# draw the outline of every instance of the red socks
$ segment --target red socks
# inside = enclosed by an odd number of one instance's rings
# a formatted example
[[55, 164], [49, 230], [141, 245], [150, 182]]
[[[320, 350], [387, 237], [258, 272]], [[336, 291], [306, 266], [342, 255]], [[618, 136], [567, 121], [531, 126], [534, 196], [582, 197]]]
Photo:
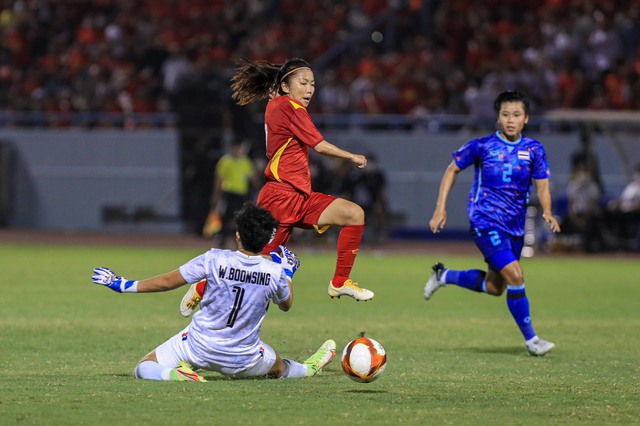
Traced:
[[337, 260], [335, 273], [332, 281], [333, 287], [341, 287], [345, 281], [349, 278], [351, 270], [354, 264], [355, 260], [363, 234], [365, 225], [354, 225], [344, 226], [340, 232], [337, 244]]

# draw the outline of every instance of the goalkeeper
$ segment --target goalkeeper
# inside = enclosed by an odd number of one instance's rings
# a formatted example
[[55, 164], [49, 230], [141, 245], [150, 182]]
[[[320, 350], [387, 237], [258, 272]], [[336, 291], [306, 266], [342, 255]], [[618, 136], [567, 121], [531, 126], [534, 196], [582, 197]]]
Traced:
[[314, 376], [332, 360], [335, 354], [335, 341], [327, 340], [315, 354], [302, 363], [282, 358], [267, 344], [260, 339], [260, 327], [266, 315], [269, 303], [273, 301], [283, 311], [288, 311], [293, 304], [292, 278], [299, 265], [297, 257], [284, 246], [271, 252], [272, 262], [259, 254], [269, 241], [278, 224], [267, 210], [248, 202], [235, 214], [237, 251], [213, 249], [191, 260], [173, 271], [140, 281], [127, 280], [104, 267], [94, 269], [92, 278], [94, 283], [108, 287], [114, 291], [128, 293], [143, 293], [169, 291], [206, 278], [207, 286], [199, 310], [187, 327], [142, 358], [135, 368], [135, 378], [156, 380], [206, 381], [196, 370], [215, 371], [232, 378], [266, 377], [273, 378], [297, 378]]

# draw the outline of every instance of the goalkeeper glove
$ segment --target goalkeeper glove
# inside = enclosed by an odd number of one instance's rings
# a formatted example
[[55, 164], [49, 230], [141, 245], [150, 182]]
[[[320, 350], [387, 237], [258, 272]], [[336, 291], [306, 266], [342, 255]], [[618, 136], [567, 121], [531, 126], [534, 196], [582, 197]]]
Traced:
[[269, 253], [273, 261], [282, 265], [286, 275], [292, 280], [294, 274], [300, 266], [300, 262], [296, 255], [288, 249], [283, 245], [279, 246], [280, 251], [273, 250]]
[[93, 268], [93, 274], [92, 279], [95, 284], [103, 285], [117, 292], [122, 293], [124, 292], [137, 293], [138, 281], [132, 281], [116, 275], [113, 271], [106, 267]]

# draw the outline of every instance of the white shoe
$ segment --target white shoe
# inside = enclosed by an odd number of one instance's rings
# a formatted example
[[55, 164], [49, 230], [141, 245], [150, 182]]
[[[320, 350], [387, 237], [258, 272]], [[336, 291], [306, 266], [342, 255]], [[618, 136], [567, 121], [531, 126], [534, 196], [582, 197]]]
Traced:
[[360, 288], [356, 282], [353, 282], [350, 278], [343, 283], [342, 287], [334, 287], [331, 281], [329, 284], [328, 289], [328, 293], [332, 299], [335, 297], [339, 298], [344, 295], [354, 298], [357, 301], [366, 301], [370, 300], [374, 297], [374, 293], [368, 289]]
[[314, 376], [319, 373], [322, 369], [332, 361], [335, 355], [336, 351], [336, 344], [334, 340], [329, 339], [323, 343], [319, 349], [310, 357], [306, 360], [304, 362], [308, 369], [307, 377]]
[[543, 356], [554, 348], [555, 344], [551, 342], [542, 339], [537, 336], [530, 340], [526, 342], [526, 346], [529, 353], [533, 356]]
[[180, 312], [182, 316], [187, 317], [192, 315], [202, 299], [202, 295], [198, 294], [196, 288], [198, 282], [190, 286], [188, 291], [183, 297], [180, 303]]
[[446, 269], [442, 263], [439, 262], [433, 265], [431, 274], [425, 286], [424, 291], [424, 299], [429, 300], [436, 291], [447, 284], [443, 281], [441, 279], [443, 273]]

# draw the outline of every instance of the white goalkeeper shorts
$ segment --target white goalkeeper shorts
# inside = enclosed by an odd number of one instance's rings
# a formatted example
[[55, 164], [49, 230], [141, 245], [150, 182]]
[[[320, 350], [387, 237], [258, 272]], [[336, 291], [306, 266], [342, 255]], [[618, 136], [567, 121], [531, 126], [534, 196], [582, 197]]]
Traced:
[[156, 357], [159, 364], [169, 367], [174, 368], [178, 366], [179, 362], [186, 361], [196, 369], [201, 369], [218, 372], [226, 376], [234, 378], [240, 378], [261, 377], [266, 376], [276, 362], [276, 352], [267, 344], [260, 340], [260, 355], [255, 362], [250, 365], [239, 367], [230, 367], [210, 362], [205, 361], [194, 355], [190, 349], [188, 344], [184, 337], [188, 330], [186, 327], [184, 330], [172, 337], [155, 349]]

